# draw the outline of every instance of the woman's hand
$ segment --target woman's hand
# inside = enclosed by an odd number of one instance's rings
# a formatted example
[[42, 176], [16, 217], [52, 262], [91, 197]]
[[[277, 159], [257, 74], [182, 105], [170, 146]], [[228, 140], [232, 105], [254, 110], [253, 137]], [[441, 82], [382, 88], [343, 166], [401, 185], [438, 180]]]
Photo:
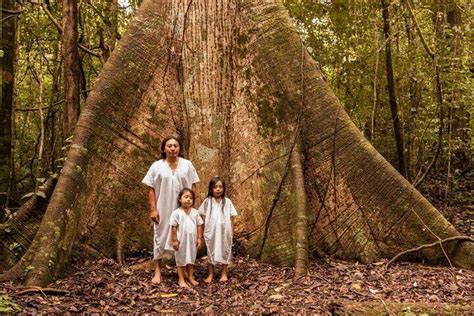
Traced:
[[159, 224], [160, 220], [160, 217], [157, 210], [154, 210], [150, 212], [150, 219], [157, 224]]
[[178, 251], [179, 247], [179, 241], [177, 240], [173, 240], [172, 245], [173, 245], [173, 249], [176, 251]]

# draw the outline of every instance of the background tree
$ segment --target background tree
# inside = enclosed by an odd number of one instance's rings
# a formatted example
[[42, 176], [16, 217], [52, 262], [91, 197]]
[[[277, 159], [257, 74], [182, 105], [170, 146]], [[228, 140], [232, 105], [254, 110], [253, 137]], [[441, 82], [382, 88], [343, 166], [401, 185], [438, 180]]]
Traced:
[[17, 32], [18, 16], [20, 12], [17, 8], [15, 0], [2, 0], [1, 29], [1, 34], [2, 38], [0, 50], [2, 85], [2, 103], [0, 109], [0, 223], [3, 219], [5, 214], [5, 208], [8, 207], [8, 202], [10, 194], [12, 166], [12, 122], [15, 73], [15, 66], [17, 54]]

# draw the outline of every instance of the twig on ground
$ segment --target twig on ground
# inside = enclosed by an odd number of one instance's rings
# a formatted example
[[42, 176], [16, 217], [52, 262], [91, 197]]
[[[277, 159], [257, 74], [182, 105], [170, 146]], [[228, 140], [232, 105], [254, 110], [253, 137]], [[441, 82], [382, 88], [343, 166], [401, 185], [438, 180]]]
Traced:
[[391, 264], [397, 259], [402, 256], [409, 253], [418, 251], [422, 249], [428, 248], [439, 245], [446, 242], [456, 240], [461, 240], [474, 242], [474, 238], [466, 236], [453, 236], [455, 237], [450, 237], [445, 239], [439, 240], [435, 242], [428, 244], [424, 244], [417, 247], [406, 250], [399, 253], [388, 262], [386, 266], [387, 270]]

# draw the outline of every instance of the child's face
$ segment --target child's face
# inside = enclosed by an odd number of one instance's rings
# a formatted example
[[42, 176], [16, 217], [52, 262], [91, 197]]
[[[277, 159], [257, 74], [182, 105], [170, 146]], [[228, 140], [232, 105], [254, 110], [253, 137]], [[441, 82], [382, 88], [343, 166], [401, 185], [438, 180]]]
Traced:
[[218, 198], [222, 196], [224, 190], [223, 183], [221, 181], [217, 181], [213, 188], [213, 196]]
[[185, 208], [188, 208], [192, 206], [194, 201], [193, 202], [193, 197], [191, 193], [190, 192], [187, 192], [183, 193], [180, 199], [181, 206]]

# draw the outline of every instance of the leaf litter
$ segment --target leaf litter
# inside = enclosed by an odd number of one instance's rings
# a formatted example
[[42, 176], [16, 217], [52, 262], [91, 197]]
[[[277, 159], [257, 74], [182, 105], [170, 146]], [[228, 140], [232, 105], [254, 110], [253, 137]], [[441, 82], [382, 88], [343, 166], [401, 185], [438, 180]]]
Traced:
[[209, 286], [202, 281], [206, 276], [206, 260], [197, 260], [196, 279], [201, 281], [199, 285], [190, 289], [182, 289], [177, 286], [177, 275], [173, 267], [165, 267], [162, 274], [163, 282], [159, 285], [151, 284], [152, 271], [131, 270], [130, 266], [144, 259], [131, 259], [124, 267], [109, 259], [87, 262], [76, 266], [68, 275], [52, 284], [48, 287], [63, 290], [56, 292], [61, 294], [47, 294], [39, 292], [24, 292], [25, 288], [20, 284], [8, 282], [0, 285], [0, 295], [7, 295], [26, 313], [129, 313], [238, 313], [283, 313], [306, 312], [328, 314], [336, 307], [349, 303], [386, 304], [386, 302], [398, 303], [461, 304], [466, 310], [474, 312], [474, 271], [443, 267], [434, 267], [413, 263], [395, 263], [389, 270], [385, 269], [386, 261], [367, 264], [347, 262], [334, 259], [322, 259], [312, 263], [308, 276], [294, 280], [294, 270], [290, 267], [279, 267], [256, 261], [247, 257], [237, 257], [229, 270], [230, 280], [225, 283], [214, 282]]

